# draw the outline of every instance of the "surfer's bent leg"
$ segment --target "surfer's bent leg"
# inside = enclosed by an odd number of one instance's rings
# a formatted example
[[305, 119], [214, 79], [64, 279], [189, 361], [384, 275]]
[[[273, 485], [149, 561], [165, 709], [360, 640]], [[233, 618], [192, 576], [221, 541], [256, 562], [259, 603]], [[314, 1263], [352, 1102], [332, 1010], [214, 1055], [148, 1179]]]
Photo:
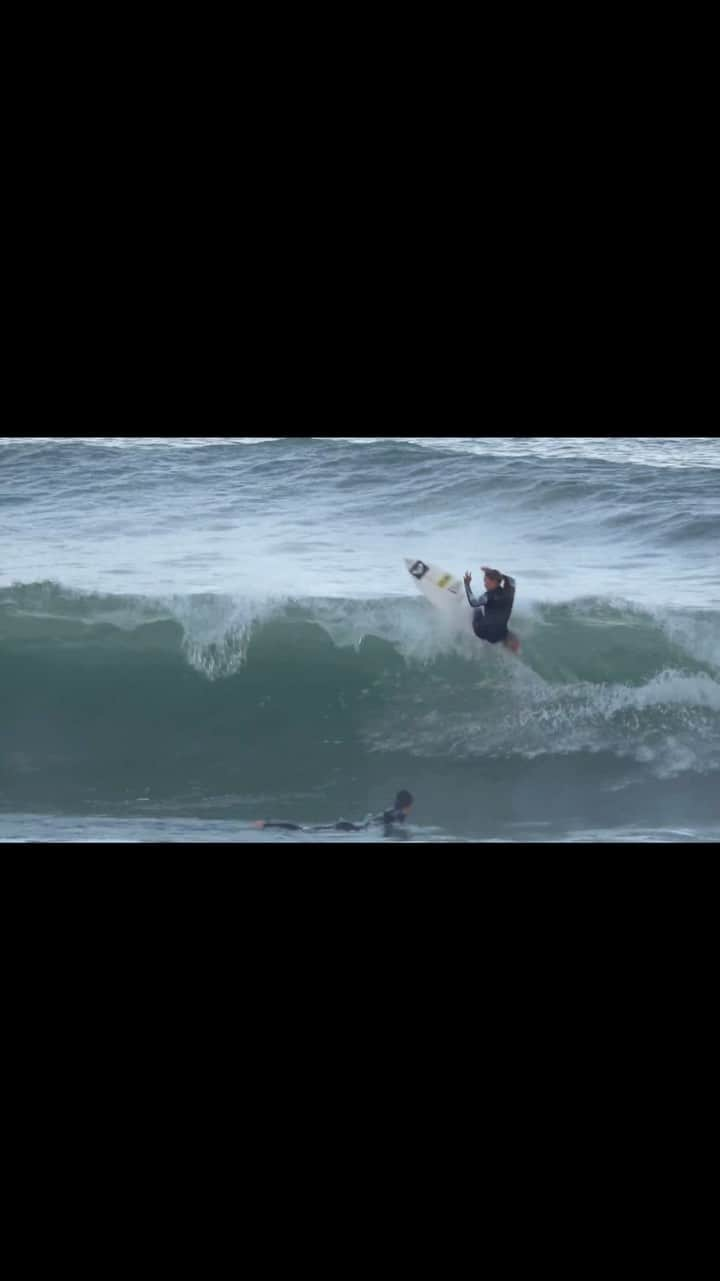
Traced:
[[506, 639], [508, 632], [506, 625], [497, 626], [485, 621], [482, 615], [473, 619], [473, 631], [478, 638], [492, 644], [495, 644]]

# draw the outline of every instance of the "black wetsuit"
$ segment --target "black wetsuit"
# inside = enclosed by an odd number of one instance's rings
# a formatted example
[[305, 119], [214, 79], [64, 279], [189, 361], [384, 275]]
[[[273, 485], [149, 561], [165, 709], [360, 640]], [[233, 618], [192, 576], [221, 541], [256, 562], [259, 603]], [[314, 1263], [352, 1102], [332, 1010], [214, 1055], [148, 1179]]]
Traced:
[[299, 830], [311, 832], [328, 831], [364, 831], [372, 824], [383, 824], [386, 836], [391, 832], [394, 823], [404, 823], [406, 818], [405, 811], [391, 807], [383, 813], [368, 817], [360, 823], [355, 823], [342, 819], [333, 824], [308, 826], [286, 821], [266, 821], [262, 826], [292, 830]]
[[506, 575], [504, 579], [505, 586], [491, 589], [485, 592], [481, 598], [477, 599], [473, 596], [466, 581], [465, 586], [468, 602], [474, 611], [472, 627], [476, 636], [493, 644], [503, 641], [509, 636], [507, 624], [513, 608], [515, 591], [515, 580]]

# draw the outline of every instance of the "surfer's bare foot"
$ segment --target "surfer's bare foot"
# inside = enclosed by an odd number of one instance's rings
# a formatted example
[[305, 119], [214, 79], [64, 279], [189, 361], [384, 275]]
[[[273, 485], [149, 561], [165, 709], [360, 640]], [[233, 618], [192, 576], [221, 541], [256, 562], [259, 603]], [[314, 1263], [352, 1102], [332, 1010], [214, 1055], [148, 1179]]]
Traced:
[[510, 632], [508, 634], [504, 641], [504, 645], [514, 653], [518, 653], [520, 649], [520, 642], [517, 636]]

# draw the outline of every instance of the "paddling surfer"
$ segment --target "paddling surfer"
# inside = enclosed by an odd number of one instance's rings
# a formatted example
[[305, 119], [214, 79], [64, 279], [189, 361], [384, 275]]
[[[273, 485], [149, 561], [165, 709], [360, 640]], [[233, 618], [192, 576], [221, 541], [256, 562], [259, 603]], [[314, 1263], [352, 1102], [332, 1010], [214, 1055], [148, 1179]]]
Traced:
[[377, 815], [369, 815], [361, 822], [357, 824], [341, 818], [335, 824], [307, 826], [288, 821], [272, 820], [258, 820], [252, 825], [258, 829], [273, 828], [280, 828], [288, 830], [315, 831], [362, 831], [375, 824], [384, 826], [384, 835], [391, 835], [395, 824], [404, 824], [415, 800], [410, 792], [403, 789], [398, 792], [393, 806]]

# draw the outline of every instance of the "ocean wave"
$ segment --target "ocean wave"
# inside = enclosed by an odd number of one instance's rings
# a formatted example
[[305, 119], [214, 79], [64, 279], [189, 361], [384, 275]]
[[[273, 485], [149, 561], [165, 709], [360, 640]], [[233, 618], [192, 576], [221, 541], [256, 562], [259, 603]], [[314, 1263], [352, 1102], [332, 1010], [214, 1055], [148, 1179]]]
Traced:
[[[422, 793], [422, 822], [436, 822], [444, 832], [506, 831], [509, 820], [563, 821], [567, 830], [648, 823], [666, 831], [717, 813], [720, 661], [720, 579], [717, 562], [720, 444], [711, 438], [282, 438], [0, 438], [0, 808], [37, 812], [54, 803], [100, 814], [102, 806], [253, 820], [282, 804], [296, 821], [324, 821], [385, 807], [397, 786]], [[405, 570], [406, 555], [417, 555], [481, 581], [480, 564], [497, 564], [514, 574], [519, 588], [511, 625], [522, 641], [519, 657], [476, 640], [463, 602], [456, 623], [431, 608]]]
[[[456, 454], [475, 457], [507, 459], [511, 462], [527, 459], [558, 459], [558, 439], [551, 437], [392, 437], [388, 436], [344, 437], [289, 436], [255, 437], [171, 436], [29, 437], [0, 437], [0, 447], [45, 445], [141, 451], [154, 448], [201, 449], [213, 450], [258, 445], [292, 446], [296, 443], [340, 444], [376, 452], [380, 448], [396, 446], [408, 450], [425, 450], [445, 455]], [[612, 463], [620, 467], [638, 465], [662, 468], [687, 468], [690, 459], [698, 467], [720, 467], [720, 449], [716, 438], [690, 437], [574, 437], [563, 439], [561, 454], [565, 460]]]
[[[148, 596], [82, 591], [49, 580], [0, 588], [0, 641], [93, 644], [157, 648], [164, 641], [169, 651], [181, 651], [194, 669], [212, 680], [233, 675], [247, 662], [251, 641], [285, 645], [291, 656], [299, 627], [320, 630], [338, 649], [378, 643], [404, 662], [425, 665], [448, 659], [504, 673], [517, 665], [505, 652], [478, 642], [471, 632], [471, 610], [466, 611], [467, 629], [415, 597], [352, 598], [201, 593]], [[639, 683], [668, 668], [716, 675], [720, 668], [720, 611], [709, 609], [687, 609], [683, 613], [644, 609], [623, 599], [586, 596], [569, 601], [520, 604], [513, 613], [513, 629], [522, 635], [522, 665], [550, 684], [564, 685], [577, 681]]]
[[0, 730], [0, 806], [18, 805], [18, 791], [33, 797], [59, 779], [65, 794], [81, 781], [89, 795], [143, 798], [143, 787], [191, 798], [195, 806], [239, 788], [249, 796], [261, 795], [279, 769], [299, 794], [312, 794], [335, 777], [362, 778], [381, 760], [392, 761], [399, 785], [414, 777], [423, 760], [436, 772], [475, 766], [528, 770], [534, 763], [554, 762], [554, 786], [561, 786], [569, 768], [605, 788], [626, 788], [641, 774], [661, 781], [720, 769], [720, 617], [710, 611], [687, 619], [681, 635], [663, 617], [641, 612], [626, 602], [587, 599], [515, 611], [512, 624], [523, 640], [520, 659], [454, 630], [422, 600], [247, 599], [212, 595], [158, 599], [75, 592], [49, 581], [0, 589], [0, 685], [4, 715]]
[[45, 440], [0, 447], [0, 522], [6, 535], [0, 582], [35, 577], [38, 565], [48, 564], [55, 578], [112, 592], [122, 582], [135, 594], [222, 594], [233, 583], [251, 600], [266, 586], [281, 594], [314, 591], [347, 596], [411, 591], [401, 558], [413, 550], [457, 571], [485, 560], [508, 567], [518, 579], [521, 599], [550, 592], [549, 583], [573, 598], [588, 589], [603, 593], [624, 582], [624, 593], [650, 603], [680, 586], [690, 599], [720, 602], [720, 582], [712, 553], [720, 526], [720, 502], [707, 467], [693, 466], [698, 448], [685, 448], [683, 477], [667, 467], [629, 467], [626, 462], [563, 454], [560, 441], [550, 442], [545, 452], [533, 438], [458, 442], [427, 439], [324, 440], [289, 438], [231, 440], [146, 438], [124, 448], [120, 437], [102, 443]]

